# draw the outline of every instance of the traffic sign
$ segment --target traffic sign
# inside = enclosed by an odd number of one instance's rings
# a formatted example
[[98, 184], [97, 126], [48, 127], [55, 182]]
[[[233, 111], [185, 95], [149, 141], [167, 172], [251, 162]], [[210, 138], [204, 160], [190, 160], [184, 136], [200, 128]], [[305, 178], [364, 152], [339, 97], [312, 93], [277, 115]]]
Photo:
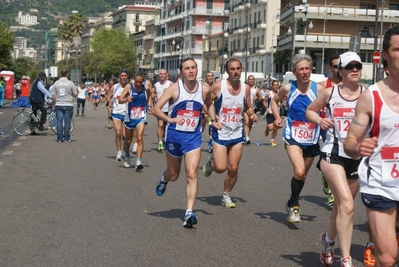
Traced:
[[378, 51], [374, 51], [373, 56], [373, 63], [378, 64], [380, 63], [381, 59], [381, 53]]

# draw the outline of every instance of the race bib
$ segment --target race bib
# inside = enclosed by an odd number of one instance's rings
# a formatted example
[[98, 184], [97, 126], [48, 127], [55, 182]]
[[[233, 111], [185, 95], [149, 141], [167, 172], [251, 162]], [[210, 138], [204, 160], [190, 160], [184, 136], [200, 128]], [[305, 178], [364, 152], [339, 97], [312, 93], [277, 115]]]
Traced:
[[132, 107], [131, 110], [130, 115], [130, 119], [135, 120], [140, 119], [145, 117], [145, 108], [143, 107]]
[[220, 119], [222, 123], [223, 124], [230, 128], [234, 128], [233, 129], [241, 124], [242, 117], [242, 113], [241, 108], [232, 108], [222, 107], [221, 112], [221, 119]]
[[183, 119], [183, 123], [182, 125], [178, 124], [176, 124], [176, 129], [181, 131], [190, 132], [194, 132], [198, 125], [199, 125], [200, 117], [201, 114], [200, 111], [186, 110], [178, 110], [177, 114], [177, 118], [182, 119]]
[[382, 183], [384, 184], [399, 185], [399, 147], [384, 147], [380, 150], [382, 162]]
[[334, 118], [334, 124], [335, 128], [339, 134], [339, 135], [342, 139], [346, 139], [350, 124], [353, 118], [354, 118], [355, 110], [354, 108], [334, 108], [333, 116]]
[[312, 123], [308, 122], [297, 121], [293, 121], [292, 124], [292, 136], [293, 138], [296, 142], [305, 144], [309, 143], [313, 143], [313, 141], [315, 133], [316, 125]]

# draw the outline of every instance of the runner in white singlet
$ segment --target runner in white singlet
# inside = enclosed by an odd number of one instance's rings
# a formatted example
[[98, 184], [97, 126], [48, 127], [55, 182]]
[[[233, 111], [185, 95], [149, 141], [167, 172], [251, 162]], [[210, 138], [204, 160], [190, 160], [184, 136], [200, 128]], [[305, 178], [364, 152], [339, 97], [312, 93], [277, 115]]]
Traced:
[[[321, 237], [322, 251], [320, 255], [321, 262], [326, 266], [332, 265], [334, 256], [334, 240], [337, 235], [338, 237], [341, 253], [341, 266], [348, 267], [353, 266], [350, 251], [353, 228], [353, 222], [354, 200], [359, 187], [357, 170], [361, 159], [351, 159], [343, 150], [343, 143], [347, 135], [350, 123], [353, 118], [357, 100], [364, 88], [358, 84], [361, 77], [362, 69], [362, 63], [360, 57], [354, 52], [347, 52], [340, 55], [338, 59], [338, 72], [342, 83], [322, 90], [316, 99], [307, 107], [306, 116], [309, 121], [320, 125], [321, 129], [327, 130], [326, 137], [321, 150], [321, 155], [318, 167], [322, 172], [335, 198], [335, 202], [331, 214], [328, 232], [322, 233]], [[319, 111], [325, 108], [327, 114], [323, 117], [319, 116]]]
[[365, 206], [371, 233], [375, 246], [375, 252], [376, 266], [394, 266], [398, 255], [397, 240], [395, 228], [399, 205], [399, 95], [399, 26], [388, 29], [384, 36], [382, 56], [387, 61], [389, 76], [373, 85], [367, 90], [361, 94], [356, 107], [355, 116], [350, 125], [348, 135], [344, 143], [345, 153], [354, 158], [363, 157], [358, 170], [359, 174], [360, 190], [363, 202]]

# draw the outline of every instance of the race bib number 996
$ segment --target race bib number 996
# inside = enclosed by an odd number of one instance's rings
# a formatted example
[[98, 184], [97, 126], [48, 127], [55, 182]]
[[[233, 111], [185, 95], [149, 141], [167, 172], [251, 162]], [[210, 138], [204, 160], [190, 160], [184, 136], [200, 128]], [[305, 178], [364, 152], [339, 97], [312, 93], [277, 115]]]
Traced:
[[178, 110], [177, 114], [177, 118], [184, 120], [182, 125], [178, 124], [176, 125], [176, 129], [182, 131], [190, 132], [194, 132], [197, 127], [198, 127], [200, 118], [200, 111], [184, 110]]

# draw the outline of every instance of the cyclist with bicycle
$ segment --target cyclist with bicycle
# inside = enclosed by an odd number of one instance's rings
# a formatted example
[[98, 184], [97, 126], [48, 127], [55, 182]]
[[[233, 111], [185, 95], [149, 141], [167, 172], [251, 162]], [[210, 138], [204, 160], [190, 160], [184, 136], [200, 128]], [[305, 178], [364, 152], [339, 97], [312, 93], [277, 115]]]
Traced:
[[46, 122], [47, 112], [45, 105], [45, 97], [51, 98], [51, 94], [49, 92], [45, 87], [44, 82], [46, 79], [46, 74], [44, 73], [39, 73], [37, 78], [32, 85], [29, 100], [32, 107], [32, 111], [35, 116], [37, 116], [37, 110], [40, 110], [41, 112], [38, 129], [40, 131], [46, 130], [48, 129], [43, 126]]

